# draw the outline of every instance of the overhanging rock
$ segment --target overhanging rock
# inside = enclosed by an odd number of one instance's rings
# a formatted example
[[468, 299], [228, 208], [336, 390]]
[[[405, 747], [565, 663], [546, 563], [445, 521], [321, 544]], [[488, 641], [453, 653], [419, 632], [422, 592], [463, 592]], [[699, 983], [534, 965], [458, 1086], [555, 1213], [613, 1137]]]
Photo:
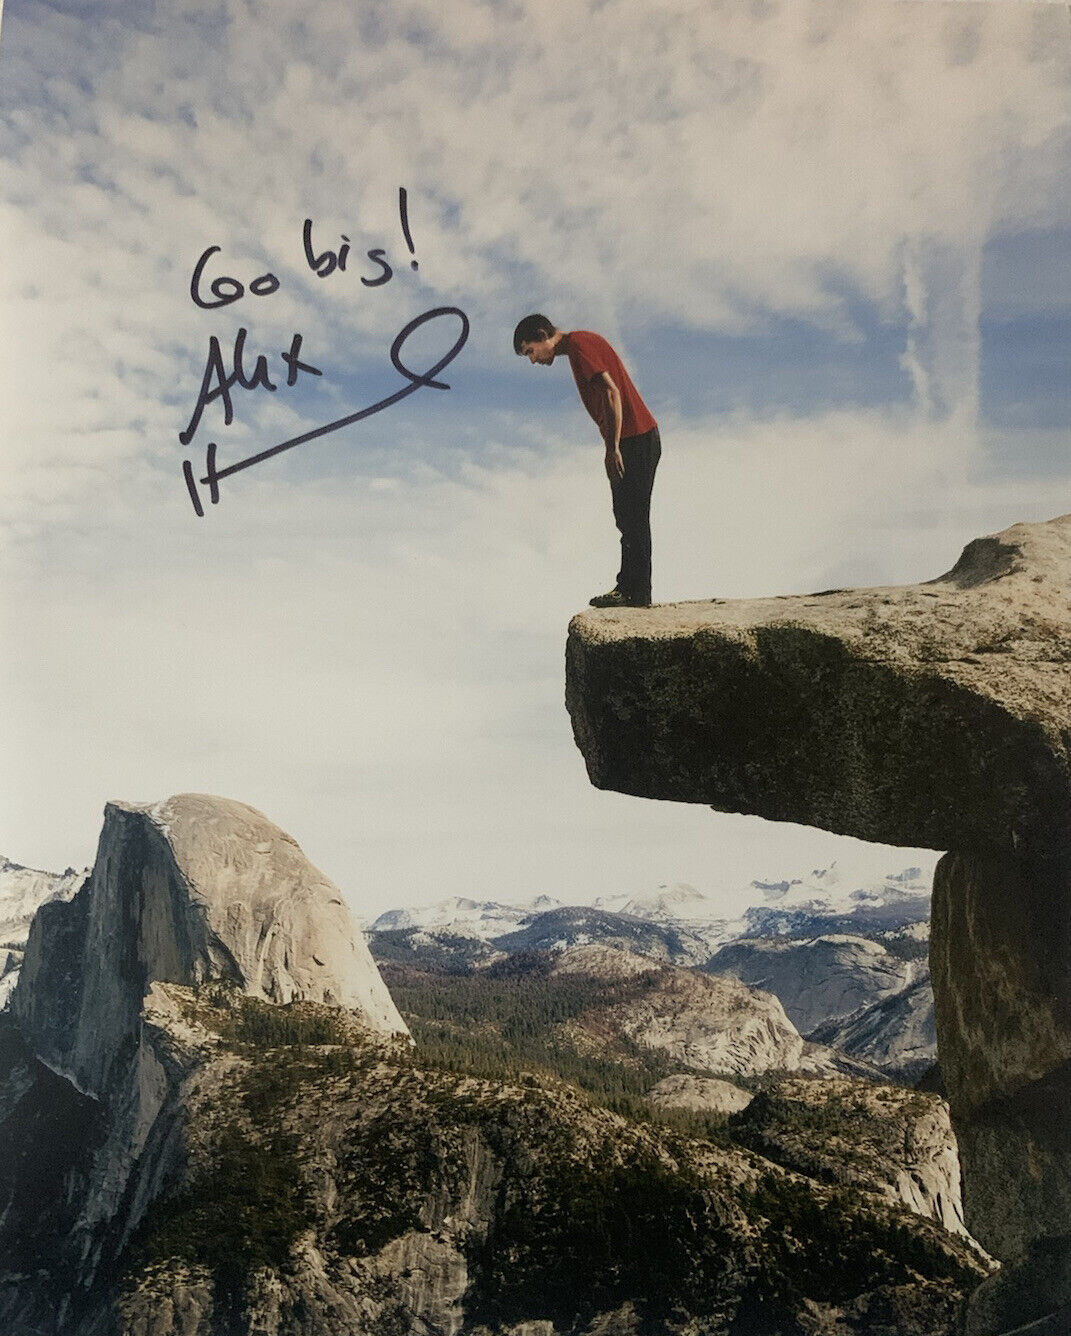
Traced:
[[572, 619], [567, 649], [567, 705], [592, 784], [641, 796], [704, 803], [717, 808], [817, 826], [871, 841], [940, 848], [1067, 844], [1071, 833], [1071, 771], [1067, 755], [1071, 707], [1071, 515], [1040, 525], [1020, 525], [970, 544], [951, 572], [927, 584], [731, 602], [696, 602], [622, 611], [593, 611]]
[[592, 611], [572, 619], [567, 646], [567, 701], [576, 740], [595, 786], [806, 824], [867, 840], [950, 850], [937, 869], [931, 948], [939, 1052], [962, 1154], [968, 1227], [1006, 1266], [974, 1299], [966, 1331], [986, 1336], [1029, 1322], [1071, 1317], [1071, 514], [1040, 524], [1020, 524], [970, 543], [949, 573], [923, 584], [745, 601], [688, 603], [644, 609]]

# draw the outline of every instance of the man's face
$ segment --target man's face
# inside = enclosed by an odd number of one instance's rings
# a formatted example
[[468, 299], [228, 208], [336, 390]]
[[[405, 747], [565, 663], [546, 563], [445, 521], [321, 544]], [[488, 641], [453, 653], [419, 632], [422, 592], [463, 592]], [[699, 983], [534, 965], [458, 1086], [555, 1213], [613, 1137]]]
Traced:
[[551, 336], [548, 335], [539, 340], [522, 342], [521, 347], [521, 353], [529, 358], [532, 364], [550, 365], [553, 361], [555, 356], [555, 348]]

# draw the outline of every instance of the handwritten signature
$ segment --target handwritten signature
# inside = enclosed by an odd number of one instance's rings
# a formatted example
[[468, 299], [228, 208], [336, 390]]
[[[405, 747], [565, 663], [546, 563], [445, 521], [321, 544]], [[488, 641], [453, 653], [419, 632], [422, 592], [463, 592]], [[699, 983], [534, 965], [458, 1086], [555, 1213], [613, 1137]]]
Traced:
[[[210, 503], [219, 503], [219, 481], [283, 452], [353, 424], [398, 403], [422, 387], [447, 391], [451, 386], [435, 377], [459, 354], [468, 339], [470, 323], [464, 311], [454, 306], [440, 306], [427, 311], [408, 322], [396, 336], [390, 348], [390, 361], [406, 382], [401, 388], [366, 407], [260, 451], [220, 469], [217, 464], [217, 442], [207, 443], [205, 474], [198, 481], [191, 460], [183, 460], [183, 475], [196, 516], [205, 516], [197, 483], [208, 487]], [[193, 441], [206, 406], [218, 400], [222, 402], [225, 426], [234, 421], [233, 389], [276, 391], [265, 354], [258, 355], [250, 373], [245, 366], [247, 328], [241, 327], [235, 338], [228, 372], [218, 337], [210, 336], [207, 360], [197, 401], [186, 427], [178, 435], [184, 446]], [[222, 248], [210, 245], [203, 251], [194, 268], [190, 284], [190, 298], [200, 309], [216, 309], [241, 300], [248, 293], [258, 297], [270, 296], [280, 288], [280, 280], [271, 272], [259, 275], [246, 285], [226, 274], [210, 280], [206, 294], [203, 285], [206, 266]], [[446, 317], [459, 319], [460, 329], [452, 347], [429, 369], [415, 372], [401, 358], [406, 340], [421, 326]], [[307, 266], [321, 278], [346, 271], [352, 245], [343, 233], [338, 251], [329, 248], [317, 253], [312, 240], [312, 219], [304, 220], [303, 245]], [[303, 335], [295, 332], [288, 351], [279, 353], [286, 368], [286, 386], [294, 386], [302, 373], [320, 377], [323, 371], [301, 358]], [[379, 288], [394, 277], [383, 247], [369, 249], [365, 254], [381, 271], [371, 278], [360, 276], [363, 286]], [[409, 225], [406, 189], [399, 189], [399, 216], [413, 271], [419, 267]]]

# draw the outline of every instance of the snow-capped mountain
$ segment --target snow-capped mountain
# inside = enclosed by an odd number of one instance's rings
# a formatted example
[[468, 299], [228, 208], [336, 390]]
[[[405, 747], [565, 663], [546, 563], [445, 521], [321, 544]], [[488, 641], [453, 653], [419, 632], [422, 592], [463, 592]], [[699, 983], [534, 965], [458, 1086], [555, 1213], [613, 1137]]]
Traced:
[[671, 886], [663, 884], [647, 894], [631, 895], [623, 893], [595, 898], [593, 907], [616, 913], [622, 913], [655, 921], [678, 919], [705, 919], [718, 917], [718, 909], [710, 897], [687, 883], [678, 883]]
[[61, 874], [25, 867], [0, 855], [0, 944], [23, 947], [34, 914], [40, 905], [54, 899], [70, 899], [82, 884], [90, 869], [79, 871], [69, 867]]
[[688, 884], [664, 885], [647, 894], [622, 894], [597, 898], [595, 907], [676, 928], [702, 937], [714, 949], [742, 937], [807, 937], [830, 933], [865, 935], [901, 930], [928, 922], [933, 869], [916, 866], [878, 876], [864, 859], [856, 867], [837, 861], [799, 877], [775, 881], [752, 880], [743, 897], [734, 892], [732, 902], [751, 901], [740, 918], [728, 917], [720, 901]]
[[[825, 1025], [823, 1042], [898, 1079], [912, 1079], [933, 1061], [932, 1000], [926, 962], [932, 867], [913, 866], [883, 875], [872, 849], [851, 862], [838, 861], [796, 877], [752, 881], [743, 895], [735, 889], [723, 900], [686, 883], [664, 884], [645, 892], [623, 892], [568, 906], [546, 894], [516, 905], [454, 897], [425, 907], [387, 911], [371, 925], [370, 947], [379, 961], [450, 973], [500, 966], [504, 957], [529, 952], [566, 952], [598, 943], [659, 964], [693, 967], [718, 976], [732, 975], [775, 996], [803, 1034]], [[750, 902], [740, 918], [727, 917], [724, 906]]]
[[723, 907], [711, 896], [686, 883], [664, 884], [645, 894], [621, 894], [598, 897], [593, 902], [593, 908], [642, 920], [681, 931], [702, 939], [713, 950], [719, 945], [738, 936], [745, 929], [742, 921], [726, 918]]
[[745, 910], [742, 937], [805, 936], [834, 932], [862, 935], [904, 928], [929, 920], [932, 869], [912, 867], [879, 878], [863, 877], [834, 861], [828, 868], [814, 870], [806, 877], [776, 882], [752, 882], [755, 898], [763, 901]]
[[418, 929], [486, 940], [511, 932], [530, 921], [535, 915], [560, 907], [562, 902], [548, 895], [540, 894], [528, 900], [514, 904], [477, 900], [464, 897], [451, 897], [430, 905], [388, 910], [378, 916], [368, 927], [367, 931], [374, 933], [399, 930]]
[[[751, 882], [745, 897], [751, 902], [740, 918], [728, 916], [721, 900], [686, 883], [662, 884], [648, 892], [629, 891], [593, 898], [559, 899], [546, 894], [512, 903], [454, 896], [429, 905], [391, 909], [379, 915], [367, 928], [370, 933], [416, 929], [488, 941], [528, 926], [537, 915], [560, 908], [584, 907], [677, 929], [707, 942], [712, 953], [726, 943], [742, 938], [778, 936], [805, 937], [835, 932], [866, 936], [904, 930], [928, 921], [932, 870], [915, 867], [875, 876], [872, 861], [857, 868], [838, 862], [791, 879]], [[735, 890], [730, 902], [738, 905], [743, 897]]]
[[674, 923], [664, 923], [591, 906], [571, 906], [544, 912], [516, 931], [496, 938], [495, 945], [504, 952], [550, 951], [557, 952], [594, 945], [612, 948], [659, 962], [690, 966], [703, 963], [709, 957], [710, 947], [699, 935], [682, 930]]

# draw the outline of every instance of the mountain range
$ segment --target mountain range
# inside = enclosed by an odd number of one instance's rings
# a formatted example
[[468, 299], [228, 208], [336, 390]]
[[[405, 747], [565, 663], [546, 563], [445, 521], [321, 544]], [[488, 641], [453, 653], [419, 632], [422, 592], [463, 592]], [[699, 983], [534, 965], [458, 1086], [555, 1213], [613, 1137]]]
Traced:
[[[15, 992], [0, 1024], [0, 1329], [8, 1336], [213, 1336], [245, 1333], [491, 1336], [768, 1336], [826, 1331], [848, 1336], [951, 1336], [957, 1306], [988, 1268], [962, 1231], [956, 1154], [943, 1099], [875, 1080], [851, 1061], [802, 1037], [775, 996], [738, 979], [643, 954], [636, 945], [667, 950], [677, 927], [597, 907], [540, 906], [491, 942], [468, 936], [485, 954], [474, 963], [410, 960], [376, 965], [336, 886], [306, 860], [293, 839], [245, 804], [189, 793], [155, 804], [108, 803], [95, 868], [69, 899], [53, 898], [35, 912]], [[431, 925], [382, 928], [370, 940], [442, 935]], [[589, 940], [596, 923], [620, 941]]]
[[[558, 951], [594, 944], [629, 952], [660, 964], [691, 967], [740, 980], [775, 996], [800, 1035], [896, 1079], [914, 1081], [934, 1064], [936, 1044], [927, 962], [929, 884], [920, 867], [910, 867], [876, 879], [835, 863], [788, 880], [751, 882], [745, 896], [753, 901], [736, 918], [725, 916], [715, 898], [685, 883], [659, 886], [649, 892], [597, 897], [588, 905], [568, 905], [546, 892], [517, 903], [462, 897], [383, 911], [366, 928], [373, 955], [378, 961], [463, 973], [526, 951]], [[43, 902], [71, 898], [88, 874], [69, 868], [61, 874], [32, 870], [3, 858], [0, 871], [0, 1007], [14, 987], [33, 910]]]
[[514, 904], [453, 898], [425, 906], [386, 911], [368, 925], [370, 947], [377, 961], [457, 974], [489, 967], [511, 955], [531, 951], [562, 952], [592, 944], [629, 952], [659, 964], [689, 967], [736, 979], [775, 996], [800, 1035], [897, 1080], [916, 1081], [934, 1064], [936, 1041], [927, 959], [930, 890], [928, 875], [914, 866], [875, 879], [837, 864], [778, 882], [752, 881], [746, 894], [753, 901], [735, 918], [725, 916], [714, 898], [687, 884], [663, 885], [648, 893], [598, 897], [587, 905], [565, 905], [546, 894]]

